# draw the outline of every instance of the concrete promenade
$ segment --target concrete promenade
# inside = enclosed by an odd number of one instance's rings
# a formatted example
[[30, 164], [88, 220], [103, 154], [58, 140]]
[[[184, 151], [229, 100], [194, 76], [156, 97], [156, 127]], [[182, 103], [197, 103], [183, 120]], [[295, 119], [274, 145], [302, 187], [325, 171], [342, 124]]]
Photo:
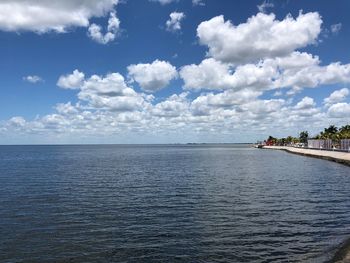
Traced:
[[346, 152], [342, 152], [323, 150], [319, 150], [304, 148], [300, 148], [285, 146], [264, 146], [263, 149], [283, 150], [292, 153], [307, 156], [324, 159], [344, 164], [350, 166], [350, 153]]

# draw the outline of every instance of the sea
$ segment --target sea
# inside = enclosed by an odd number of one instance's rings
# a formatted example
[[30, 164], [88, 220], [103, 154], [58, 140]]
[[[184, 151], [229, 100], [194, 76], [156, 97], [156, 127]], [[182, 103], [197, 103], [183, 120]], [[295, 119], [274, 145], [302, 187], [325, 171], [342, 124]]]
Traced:
[[191, 262], [325, 262], [330, 259], [341, 244], [350, 237], [350, 167], [324, 160], [295, 155], [281, 151], [254, 149], [250, 145], [228, 144], [181, 144], [175, 145], [80, 145], [0, 146], [0, 262]]

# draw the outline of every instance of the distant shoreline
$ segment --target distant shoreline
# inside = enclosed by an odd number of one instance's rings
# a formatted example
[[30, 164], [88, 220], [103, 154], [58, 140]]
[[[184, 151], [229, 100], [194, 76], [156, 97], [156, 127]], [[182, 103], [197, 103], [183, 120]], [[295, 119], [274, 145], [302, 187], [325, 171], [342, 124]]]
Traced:
[[285, 146], [264, 146], [263, 149], [281, 150], [286, 151], [290, 153], [306, 156], [311, 157], [318, 158], [335, 162], [350, 166], [350, 153], [344, 152], [330, 151], [311, 149], [304, 148], [300, 148]]

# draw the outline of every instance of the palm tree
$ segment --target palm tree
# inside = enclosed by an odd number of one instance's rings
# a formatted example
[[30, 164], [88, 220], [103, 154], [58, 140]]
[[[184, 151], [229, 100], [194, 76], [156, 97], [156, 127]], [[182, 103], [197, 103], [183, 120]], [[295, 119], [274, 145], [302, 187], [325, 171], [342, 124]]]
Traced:
[[299, 136], [300, 142], [306, 144], [309, 137], [309, 135], [308, 131], [304, 131], [300, 132]]
[[329, 127], [324, 129], [324, 133], [328, 134], [330, 137], [338, 132], [338, 128], [334, 125], [330, 125]]
[[346, 126], [342, 126], [339, 130], [340, 139], [350, 139], [350, 125], [344, 125]]

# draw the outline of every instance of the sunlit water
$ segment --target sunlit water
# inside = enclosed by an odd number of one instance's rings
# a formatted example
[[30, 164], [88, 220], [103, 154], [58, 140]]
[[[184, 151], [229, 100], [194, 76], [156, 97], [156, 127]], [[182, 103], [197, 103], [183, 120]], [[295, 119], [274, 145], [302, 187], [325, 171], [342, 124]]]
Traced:
[[350, 237], [350, 167], [322, 160], [299, 156], [279, 151], [263, 150], [230, 145], [162, 146], [0, 146], [0, 262], [322, 262], [332, 256], [336, 247], [345, 239]]

